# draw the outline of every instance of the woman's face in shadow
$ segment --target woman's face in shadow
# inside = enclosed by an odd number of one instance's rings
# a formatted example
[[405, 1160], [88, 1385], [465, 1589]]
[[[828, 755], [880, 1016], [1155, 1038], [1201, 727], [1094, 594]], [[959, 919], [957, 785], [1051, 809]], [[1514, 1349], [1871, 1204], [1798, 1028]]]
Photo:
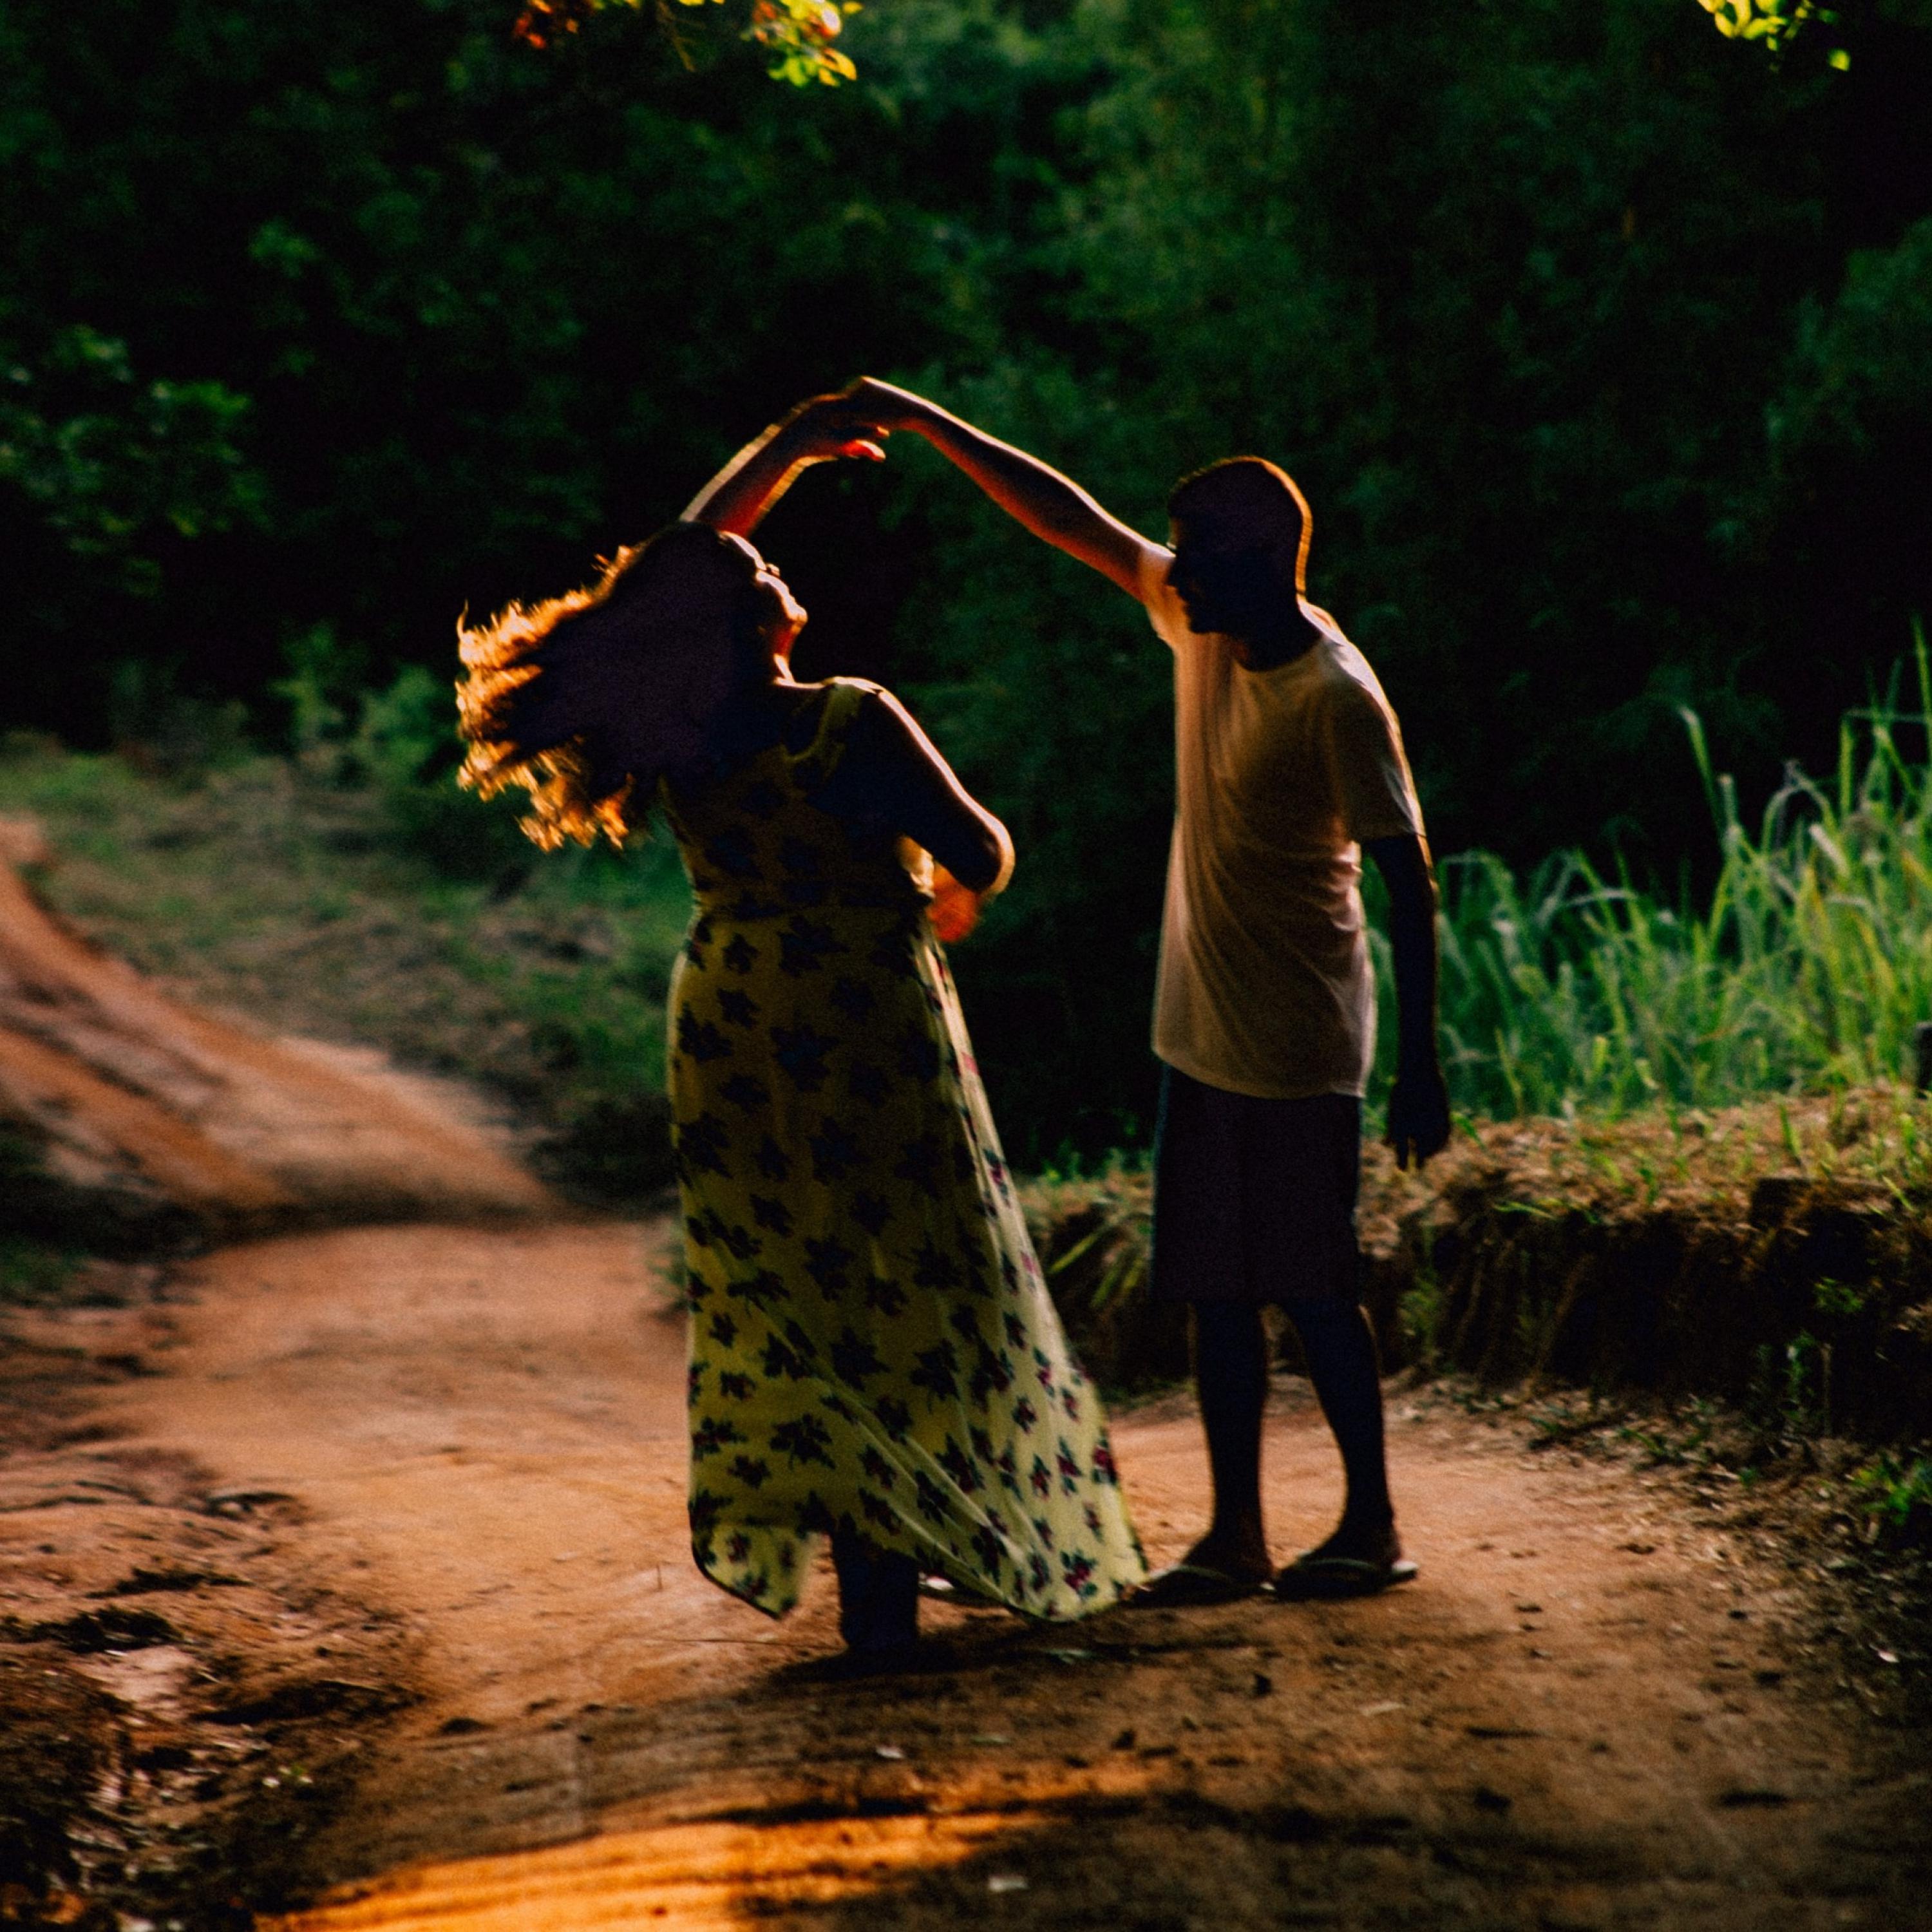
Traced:
[[740, 607], [744, 622], [758, 641], [759, 658], [781, 666], [788, 662], [792, 647], [808, 616], [776, 567], [764, 559], [751, 544], [734, 536], [730, 541], [742, 551], [754, 571], [744, 603]]

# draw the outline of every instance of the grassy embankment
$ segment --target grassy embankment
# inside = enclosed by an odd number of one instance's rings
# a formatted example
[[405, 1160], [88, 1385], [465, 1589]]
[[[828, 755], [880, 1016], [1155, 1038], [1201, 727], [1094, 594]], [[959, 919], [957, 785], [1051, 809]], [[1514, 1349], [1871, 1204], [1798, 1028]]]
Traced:
[[662, 1188], [668, 1174], [663, 1082], [664, 995], [689, 901], [675, 854], [660, 840], [624, 853], [541, 854], [519, 835], [507, 800], [484, 805], [455, 789], [446, 770], [447, 688], [412, 674], [388, 692], [364, 699], [355, 729], [309, 730], [294, 758], [167, 738], [120, 756], [81, 756], [25, 736], [0, 747], [0, 810], [37, 818], [59, 857], [34, 883], [58, 910], [112, 950], [196, 998], [275, 1029], [382, 1047], [404, 1064], [472, 1079], [501, 1098], [532, 1137], [537, 1162], [554, 1178], [594, 1198], [622, 1201]]
[[[1396, 1360], [1464, 1369], [1498, 1384], [1530, 1376], [1589, 1389], [1730, 1400], [1776, 1436], [1838, 1432], [1893, 1446], [1932, 1437], [1932, 1312], [1922, 1262], [1932, 1251], [1932, 1120], [1899, 1083], [1913, 1024], [1932, 1014], [1932, 782], [1916, 718], [1877, 710], [1846, 719], [1839, 770], [1822, 785], [1795, 774], [1753, 830], [1706, 764], [1720, 862], [1708, 897], [1673, 905], [1564, 854], [1526, 882], [1481, 855], [1444, 866], [1443, 1027], [1460, 1122], [1456, 1144], [1420, 1181], [1371, 1160], [1364, 1218], [1376, 1318]], [[98, 758], [17, 741], [0, 758], [0, 809], [36, 814], [62, 856], [41, 886], [70, 918], [147, 970], [272, 1025], [383, 1046], [404, 1061], [481, 1079], [519, 1112], [552, 1174], [604, 1199], [634, 1198], [663, 1180], [662, 1006], [685, 891], [667, 848], [538, 860], [502, 811], [464, 798], [433, 770], [440, 694], [410, 680], [364, 704], [356, 727], [310, 730], [296, 758]], [[1036, 1225], [1069, 1318], [1102, 1374], [1125, 1384], [1173, 1374], [1184, 1344], [1136, 1293], [1145, 1255], [1145, 1183], [1126, 1161], [1102, 1176], [1046, 1177], [1033, 1190]], [[1870, 1466], [1874, 1508], [1901, 1528], [1932, 1514], [1932, 1462], [1894, 1446]]]

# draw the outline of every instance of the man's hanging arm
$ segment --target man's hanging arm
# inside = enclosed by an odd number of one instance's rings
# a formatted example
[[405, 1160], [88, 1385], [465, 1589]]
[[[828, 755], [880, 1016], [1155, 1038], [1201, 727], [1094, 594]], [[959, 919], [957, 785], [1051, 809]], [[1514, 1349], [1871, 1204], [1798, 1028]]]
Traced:
[[1420, 836], [1410, 834], [1367, 841], [1365, 848], [1386, 884], [1390, 904], [1389, 932], [1396, 978], [1399, 1022], [1397, 1070], [1388, 1102], [1386, 1139], [1403, 1168], [1412, 1157], [1418, 1167], [1442, 1148], [1450, 1136], [1450, 1112], [1437, 1040], [1438, 957], [1436, 886], [1426, 847]]
[[1164, 569], [1168, 554], [1107, 512], [1084, 489], [1048, 464], [1014, 446], [1002, 442], [914, 392], [863, 377], [843, 393], [868, 425], [880, 433], [902, 430], [920, 435], [978, 485], [992, 500], [1035, 535], [1108, 577], [1131, 596], [1139, 597], [1143, 560], [1150, 556]]

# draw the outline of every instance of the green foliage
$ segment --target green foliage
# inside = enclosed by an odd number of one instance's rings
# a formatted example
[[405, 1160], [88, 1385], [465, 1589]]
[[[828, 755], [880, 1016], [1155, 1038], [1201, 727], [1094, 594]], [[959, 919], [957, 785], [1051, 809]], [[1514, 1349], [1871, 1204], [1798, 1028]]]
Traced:
[[1637, 1451], [1647, 1466], [1664, 1467], [1708, 1467], [1715, 1459], [1712, 1440], [1720, 1417], [1709, 1401], [1694, 1397], [1664, 1426], [1634, 1422], [1615, 1425], [1615, 1439]]
[[[845, 17], [861, 10], [856, 0], [753, 0], [743, 37], [764, 50], [770, 58], [770, 76], [796, 86], [835, 86], [856, 77], [854, 64], [834, 43], [842, 32]], [[646, 0], [528, 0], [513, 29], [518, 38], [540, 51], [560, 35], [577, 34], [584, 22], [612, 4], [644, 11]], [[660, 3], [654, 10], [678, 55], [688, 63], [692, 57], [687, 36], [676, 17]], [[708, 0], [679, 0], [686, 9], [704, 10]]]
[[[1922, 109], [1932, 46], [1923, 0], [1882, 0], [1792, 36], [1777, 68], [1724, 42], [1681, 0], [1440, 9], [1415, 0], [896, 0], [852, 16], [834, 42], [818, 0], [780, 0], [761, 47], [732, 8], [590, 7], [540, 56], [514, 39], [505, 2], [16, 0], [0, 23], [0, 364], [31, 380], [0, 384], [0, 545], [9, 556], [9, 716], [97, 746], [159, 710], [184, 746], [214, 740], [226, 701], [345, 760], [406, 759], [419, 724], [393, 720], [359, 751], [362, 698], [414, 664], [447, 679], [453, 617], [581, 581], [592, 558], [671, 516], [721, 458], [794, 399], [866, 369], [906, 378], [1060, 463], [1151, 534], [1178, 473], [1240, 448], [1287, 461], [1316, 503], [1314, 591], [1372, 655], [1403, 718], [1438, 850], [1492, 850], [1514, 868], [1572, 845], [1592, 854], [1596, 878], [1549, 885], [1560, 898], [1658, 874], [1703, 855], [1696, 770], [1678, 755], [1678, 706], [1698, 711], [1754, 824], [1789, 754], [1820, 767], [1832, 727], [1932, 594], [1932, 410], [1920, 348], [1932, 302], [1932, 146]], [[895, 450], [880, 472], [808, 479], [764, 533], [814, 613], [803, 668], [868, 674], [913, 692], [945, 748], [1019, 835], [1022, 872], [959, 966], [1003, 1119], [1020, 1156], [1099, 1150], [1145, 1133], [1152, 1088], [1144, 1035], [1169, 800], [1165, 665], [1132, 604], [1028, 541], [922, 452]], [[774, 88], [788, 20], [856, 63], [850, 85]], [[688, 32], [689, 71], [667, 55], [660, 12]], [[424, 845], [466, 862], [458, 819]]]
[[270, 688], [288, 708], [288, 736], [296, 765], [308, 781], [370, 801], [381, 816], [384, 838], [453, 880], [520, 880], [534, 870], [536, 856], [502, 807], [482, 802], [454, 782], [462, 750], [456, 729], [451, 679], [416, 664], [404, 665], [386, 689], [360, 688], [365, 658], [340, 643], [330, 626], [322, 623], [291, 637], [284, 648], [288, 674]]
[[1923, 748], [1927, 711], [1878, 706], [1846, 716], [1834, 777], [1822, 784], [1792, 769], [1752, 830], [1741, 820], [1734, 784], [1713, 775], [1695, 715], [1686, 715], [1714, 815], [1720, 857], [1714, 885], [1700, 902], [1665, 903], [1623, 874], [1606, 877], [1576, 851], [1556, 855], [1523, 879], [1492, 854], [1466, 854], [1445, 865], [1442, 1012], [1445, 1055], [1458, 1103], [1490, 1116], [1625, 1111], [1656, 1103], [1707, 1108], [1769, 1092], [1846, 1088], [1897, 1078], [1905, 1068], [1912, 1030], [1932, 1006], [1932, 769]]
[[1865, 593], [1922, 610], [1908, 558], [1932, 548], [1926, 494], [1910, 480], [1923, 473], [1932, 442], [1932, 363], [1924, 348], [1932, 335], [1932, 218], [1913, 223], [1890, 248], [1860, 249], [1846, 259], [1842, 284], [1828, 296], [1813, 296], [1799, 306], [1781, 386], [1767, 417], [1769, 468], [1754, 514], [1760, 529], [1784, 525], [1798, 562], [1807, 570], [1832, 571], [1833, 554], [1850, 542], [1868, 559]]
[[1727, 38], [1762, 43], [1769, 50], [1776, 51], [1814, 16], [1828, 24], [1837, 17], [1831, 10], [1815, 9], [1810, 0], [1698, 0], [1698, 4], [1711, 15], [1719, 33]]
[[[952, 342], [951, 310], [983, 300], [976, 287], [951, 292], [952, 246], [934, 230], [930, 200], [968, 215], [978, 190], [942, 188], [920, 131], [886, 140], [901, 104], [849, 88], [782, 94], [764, 81], [758, 50], [706, 42], [692, 73], [663, 58], [655, 20], [617, 6], [542, 58], [514, 42], [497, 0], [405, 8], [302, 0], [265, 10], [237, 0], [111, 1], [82, 13], [28, 0], [1, 20], [0, 344], [34, 379], [0, 496], [0, 538], [19, 563], [9, 620], [21, 637], [69, 646], [59, 666], [22, 651], [15, 700], [22, 715], [98, 742], [108, 666], [136, 634], [142, 656], [179, 667], [188, 690], [256, 701], [278, 672], [284, 638], [325, 622], [382, 678], [401, 660], [448, 664], [455, 614], [580, 580], [594, 556], [668, 518], [729, 449], [804, 392]], [[31, 346], [96, 340], [124, 344], [128, 381], [79, 370], [80, 400], [40, 400], [56, 358]], [[111, 574], [74, 556], [64, 532], [101, 527], [130, 560]], [[260, 514], [243, 518], [223, 453], [240, 452]], [[62, 426], [84, 418], [78, 458], [63, 470]]]
[[1746, 1405], [1747, 1414], [1767, 1444], [1781, 1444], [1808, 1436], [1830, 1432], [1829, 1384], [1830, 1346], [1802, 1329], [1780, 1344], [1766, 1343], [1759, 1348], [1756, 1372]]
[[1868, 1290], [1858, 1286], [1827, 1277], [1817, 1282], [1814, 1292], [1814, 1306], [1822, 1315], [1844, 1318], [1854, 1317], [1863, 1312], [1869, 1298]]
[[360, 653], [344, 650], [332, 626], [325, 622], [310, 626], [289, 637], [283, 649], [286, 674], [268, 685], [268, 693], [288, 706], [288, 737], [299, 759], [333, 764], [333, 746], [358, 697], [358, 684], [364, 665]]
[[58, 328], [38, 365], [0, 353], [10, 364], [0, 377], [0, 482], [19, 490], [70, 556], [122, 592], [152, 601], [163, 587], [152, 543], [159, 532], [185, 538], [262, 523], [264, 484], [242, 449], [250, 400], [216, 381], [136, 380], [126, 343], [81, 323]]
[[1886, 1451], [1862, 1467], [1852, 1478], [1852, 1491], [1874, 1537], [1892, 1542], [1923, 1544], [1932, 1540], [1932, 1456]]

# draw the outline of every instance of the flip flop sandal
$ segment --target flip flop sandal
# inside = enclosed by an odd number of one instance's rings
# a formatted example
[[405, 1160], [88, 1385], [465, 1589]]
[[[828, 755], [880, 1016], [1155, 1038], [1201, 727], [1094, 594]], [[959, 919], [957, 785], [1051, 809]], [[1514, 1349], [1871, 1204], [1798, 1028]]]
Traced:
[[1266, 1586], [1266, 1578], [1242, 1579], [1208, 1566], [1181, 1562], [1156, 1572], [1125, 1600], [1130, 1607], [1147, 1609], [1208, 1606], [1238, 1601], [1258, 1594]]
[[1373, 1595], [1414, 1580], [1418, 1573], [1417, 1563], [1406, 1558], [1384, 1564], [1346, 1557], [1305, 1556], [1286, 1567], [1274, 1577], [1273, 1587], [1276, 1599], [1286, 1601], [1338, 1600]]

